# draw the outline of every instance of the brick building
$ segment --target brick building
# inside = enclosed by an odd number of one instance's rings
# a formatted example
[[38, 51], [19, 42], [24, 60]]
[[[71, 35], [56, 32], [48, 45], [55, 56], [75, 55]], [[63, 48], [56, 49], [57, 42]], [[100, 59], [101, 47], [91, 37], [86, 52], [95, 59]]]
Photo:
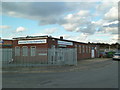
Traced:
[[71, 40], [66, 40], [62, 38], [64, 37], [56, 38], [49, 36], [26, 36], [28, 37], [23, 37], [13, 38], [13, 47], [15, 50], [16, 57], [19, 56], [17, 57], [22, 56], [34, 56], [34, 55], [36, 51], [36, 50], [40, 49], [44, 49], [46, 51], [38, 51], [37, 53], [38, 55], [36, 56], [44, 56], [41, 58], [46, 58], [47, 60], [47, 52], [48, 54], [47, 49], [50, 48], [63, 48], [61, 49], [70, 48], [76, 48], [77, 50], [77, 60], [79, 60], [87, 58], [95, 58], [99, 56], [99, 46], [97, 45], [85, 43], [73, 41]]
[[0, 47], [3, 48], [12, 48], [13, 42], [13, 40], [4, 39], [0, 39]]

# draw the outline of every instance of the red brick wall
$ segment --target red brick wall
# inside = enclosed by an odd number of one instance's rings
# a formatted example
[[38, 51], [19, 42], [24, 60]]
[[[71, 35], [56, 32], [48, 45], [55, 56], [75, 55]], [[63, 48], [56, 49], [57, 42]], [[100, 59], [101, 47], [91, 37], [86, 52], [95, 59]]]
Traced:
[[[97, 46], [95, 45], [91, 45], [79, 43], [75, 43], [73, 44], [78, 46], [76, 47], [77, 51], [77, 59], [79, 60], [84, 59], [91, 58], [91, 51], [93, 46], [95, 48]], [[94, 49], [95, 53], [95, 57], [98, 57], [98, 51], [96, 51], [96, 49]], [[84, 47], [84, 54], [83, 51], [83, 45]], [[80, 44], [81, 47], [79, 47]], [[89, 46], [90, 48], [91, 49], [88, 48]], [[86, 47], [87, 45], [87, 49]], [[81, 53], [80, 51], [81, 49]], [[99, 49], [98, 48], [98, 50], [99, 50]], [[87, 50], [87, 51], [86, 52], [86, 50]]]
[[12, 44], [13, 46], [12, 41], [13, 40], [4, 40], [3, 38], [2, 48], [12, 48]]
[[[91, 49], [92, 47], [96, 47], [96, 45], [90, 45], [82, 43], [77, 42], [73, 42], [73, 45], [72, 46], [68, 45], [64, 48], [75, 48], [75, 45], [77, 45], [76, 49], [77, 47], [77, 59], [79, 60], [89, 58], [91, 58]], [[18, 44], [18, 40], [14, 40], [13, 43], [13, 48], [17, 47], [15, 46], [20, 46], [18, 47], [22, 48], [22, 46], [27, 46], [29, 48], [32, 46], [36, 46], [36, 49], [43, 48], [47, 48], [45, 49], [50, 48], [53, 46], [51, 45], [55, 45], [55, 48], [59, 48], [57, 42], [57, 41], [61, 39], [49, 38], [47, 38], [47, 43], [37, 44]], [[96, 52], [99, 52], [95, 50], [95, 57], [98, 57], [98, 53]], [[84, 54], [83, 51], [83, 47], [81, 46], [85, 46], [84, 49]], [[86, 50], [86, 45], [87, 46], [87, 53]], [[47, 58], [47, 56], [42, 57], [45, 58]], [[81, 47], [82, 48], [79, 48], [79, 44]], [[89, 53], [89, 48], [88, 47], [90, 47], [90, 51]], [[80, 52], [81, 49], [81, 54]]]
[[[42, 56], [42, 55], [38, 55], [39, 53], [47, 53], [47, 50], [46, 49], [48, 48], [48, 43], [41, 43], [41, 44], [18, 44], [18, 40], [15, 40], [13, 41], [13, 48], [15, 48], [16, 46], [19, 46], [20, 47], [20, 56], [15, 56], [14, 59], [15, 60], [18, 62], [21, 60], [21, 63], [23, 60], [24, 62], [40, 63], [40, 62], [43, 62], [44, 63], [44, 62], [47, 62], [47, 55], [44, 56], [44, 55]], [[28, 56], [22, 56], [22, 48], [23, 46], [27, 46], [28, 47]], [[31, 48], [31, 46], [35, 46], [36, 47], [36, 56], [30, 56], [30, 48]], [[15, 55], [15, 52], [14, 52], [14, 55]], [[41, 50], [42, 48], [43, 50]], [[46, 51], [45, 50], [46, 50]], [[42, 51], [42, 52], [41, 52]]]

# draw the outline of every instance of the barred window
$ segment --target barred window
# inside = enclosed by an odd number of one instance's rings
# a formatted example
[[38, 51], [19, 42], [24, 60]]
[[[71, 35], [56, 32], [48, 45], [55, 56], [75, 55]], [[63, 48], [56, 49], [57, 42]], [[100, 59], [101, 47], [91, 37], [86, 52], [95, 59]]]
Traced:
[[79, 53], [81, 53], [81, 45], [79, 45]]
[[91, 48], [89, 46], [89, 53], [91, 53]]
[[83, 45], [82, 48], [83, 46], [83, 53], [85, 53], [85, 49]]
[[35, 56], [36, 54], [36, 47], [35, 46], [31, 46], [31, 56]]
[[84, 51], [86, 54], [86, 46], [84, 46]]
[[77, 48], [77, 45], [75, 45], [75, 48]]
[[28, 47], [27, 46], [23, 46], [22, 49], [22, 55], [24, 56], [28, 56]]
[[88, 46], [86, 46], [86, 53], [88, 53]]
[[21, 47], [17, 46], [15, 48], [15, 56], [20, 56], [20, 48]]

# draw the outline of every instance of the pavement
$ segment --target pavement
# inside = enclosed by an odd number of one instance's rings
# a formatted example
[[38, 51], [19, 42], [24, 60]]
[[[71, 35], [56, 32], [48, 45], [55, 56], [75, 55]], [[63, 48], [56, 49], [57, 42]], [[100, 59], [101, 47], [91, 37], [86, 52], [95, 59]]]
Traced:
[[[12, 73], [10, 72], [15, 73], [43, 73], [47, 72], [45, 73], [50, 72], [67, 72], [78, 71], [87, 69], [101, 67], [102, 66], [103, 67], [110, 64], [111, 63], [113, 62], [108, 62], [112, 59], [106, 58], [96, 58], [94, 59], [88, 59], [80, 60], [76, 63], [78, 64], [74, 66], [73, 65], [69, 66], [69, 65], [56, 66], [52, 65], [54, 66], [49, 66], [45, 67], [47, 66], [43, 67], [45, 66], [33, 67], [29, 67], [31, 66], [25, 67], [9, 67], [8, 69], [8, 67], [3, 70], [3, 73]], [[102, 63], [103, 62], [105, 63]], [[101, 63], [103, 64], [100, 64]]]
[[118, 61], [114, 61], [108, 58], [103, 59], [99, 58], [97, 59], [88, 59], [79, 61], [77, 66], [62, 67], [62, 70], [61, 67], [60, 67], [55, 70], [56, 67], [53, 68], [49, 70], [47, 68], [47, 71], [43, 72], [45, 70], [44, 68], [42, 72], [41, 73], [41, 69], [37, 68], [35, 68], [31, 70], [25, 70], [17, 72], [5, 72], [3, 73], [2, 84], [3, 88], [118, 88]]

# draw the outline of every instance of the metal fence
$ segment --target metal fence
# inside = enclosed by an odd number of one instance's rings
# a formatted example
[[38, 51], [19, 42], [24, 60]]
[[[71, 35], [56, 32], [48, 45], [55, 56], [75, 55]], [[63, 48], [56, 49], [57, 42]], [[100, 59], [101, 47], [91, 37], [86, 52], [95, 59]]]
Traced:
[[38, 66], [49, 66], [64, 65], [77, 65], [77, 53], [75, 48], [47, 48], [49, 49], [37, 48], [38, 49], [34, 48], [26, 48], [22, 49], [24, 48], [8, 49], [9, 48], [5, 49], [1, 49], [0, 52], [2, 52], [2, 67], [18, 67], [16, 66], [21, 67], [19, 66], [24, 67], [24, 66], [27, 67], [33, 66], [31, 67]]

